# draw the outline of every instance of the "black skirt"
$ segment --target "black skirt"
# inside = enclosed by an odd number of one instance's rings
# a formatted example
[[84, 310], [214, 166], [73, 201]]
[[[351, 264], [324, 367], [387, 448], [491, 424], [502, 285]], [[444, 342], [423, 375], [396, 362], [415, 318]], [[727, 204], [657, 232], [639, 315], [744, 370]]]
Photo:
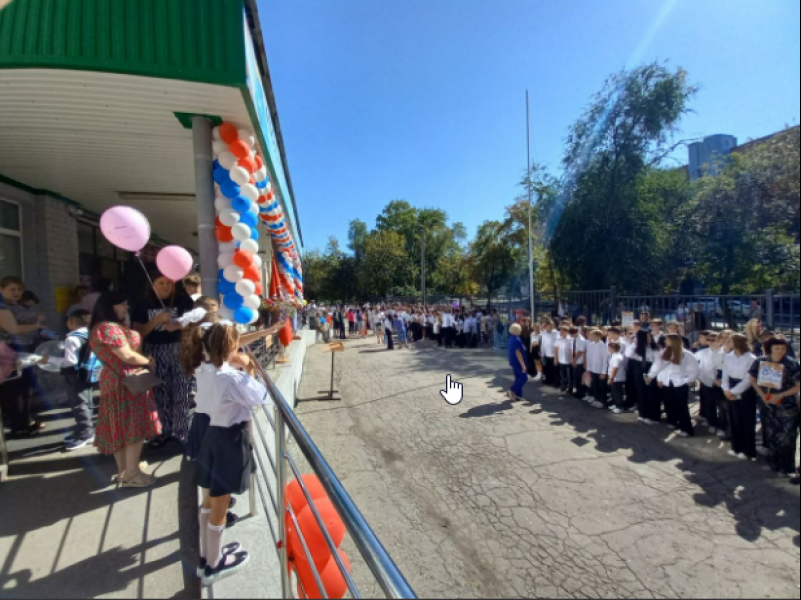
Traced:
[[255, 469], [249, 433], [248, 423], [243, 423], [227, 428], [213, 426], [209, 427], [202, 444], [195, 474], [195, 484], [199, 487], [210, 490], [212, 498], [244, 494], [249, 490], [250, 476]]
[[186, 454], [189, 459], [196, 460], [199, 458], [203, 442], [210, 425], [210, 418], [207, 414], [195, 412], [188, 438], [186, 449]]

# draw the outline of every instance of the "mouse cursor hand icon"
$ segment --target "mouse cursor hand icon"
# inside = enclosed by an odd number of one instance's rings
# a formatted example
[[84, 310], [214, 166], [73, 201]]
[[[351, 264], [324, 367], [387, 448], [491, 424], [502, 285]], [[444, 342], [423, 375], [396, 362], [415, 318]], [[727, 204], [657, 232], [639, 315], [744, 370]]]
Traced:
[[447, 403], [452, 406], [460, 404], [463, 399], [463, 385], [452, 381], [451, 375], [448, 375], [446, 379], [446, 389], [440, 392], [440, 394]]

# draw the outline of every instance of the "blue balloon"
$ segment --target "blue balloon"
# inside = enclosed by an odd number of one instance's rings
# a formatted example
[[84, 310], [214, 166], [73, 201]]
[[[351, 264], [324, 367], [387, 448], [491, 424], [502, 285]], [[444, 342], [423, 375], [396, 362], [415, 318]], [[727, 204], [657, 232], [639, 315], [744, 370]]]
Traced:
[[222, 168], [219, 167], [214, 169], [213, 174], [213, 178], [215, 182], [221, 186], [231, 182], [230, 176], [229, 172]]
[[248, 211], [241, 214], [239, 222], [247, 225], [252, 228], [255, 228], [258, 222], [258, 216], [252, 212]]
[[218, 160], [215, 159], [213, 162], [213, 168], [217, 169], [215, 168], [221, 167], [221, 166]]
[[251, 239], [258, 241], [260, 238], [260, 234], [258, 230], [259, 229], [253, 228], [251, 231]]
[[219, 293], [225, 296], [235, 293], [236, 289], [235, 284], [227, 280], [223, 277], [220, 277], [218, 284], [218, 289]]
[[232, 199], [232, 208], [236, 211], [243, 214], [249, 212], [251, 204], [252, 204], [250, 200], [240, 195], [238, 195]]
[[223, 303], [228, 308], [235, 311], [243, 306], [244, 302], [244, 298], [240, 295], [236, 292], [225, 295]]
[[241, 192], [241, 188], [232, 181], [229, 181], [221, 185], [221, 191], [225, 197], [233, 200], [239, 196]]
[[243, 306], [235, 310], [234, 314], [234, 318], [235, 322], [243, 325], [247, 325], [252, 321], [255, 316], [255, 312], [251, 308]]
[[267, 181], [262, 181], [264, 182], [258, 182], [256, 183], [256, 187], [259, 189], [266, 189], [268, 184], [267, 185]]

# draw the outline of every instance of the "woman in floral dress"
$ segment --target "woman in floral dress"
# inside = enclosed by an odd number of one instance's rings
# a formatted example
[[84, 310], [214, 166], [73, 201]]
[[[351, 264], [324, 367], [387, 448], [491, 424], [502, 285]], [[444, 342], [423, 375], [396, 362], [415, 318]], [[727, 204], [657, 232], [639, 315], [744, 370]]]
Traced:
[[128, 318], [128, 303], [124, 295], [116, 292], [108, 292], [101, 295], [95, 307], [91, 329], [91, 348], [103, 365], [101, 376], [101, 398], [98, 423], [96, 433], [96, 445], [101, 453], [106, 455], [113, 454], [118, 468], [118, 481], [122, 487], [140, 488], [154, 485], [156, 478], [140, 470], [140, 457], [145, 442], [161, 434], [161, 428], [152, 392], [134, 396], [123, 384], [124, 378], [145, 368], [154, 369], [154, 361], [144, 356], [137, 351], [141, 344], [141, 336], [124, 325]]

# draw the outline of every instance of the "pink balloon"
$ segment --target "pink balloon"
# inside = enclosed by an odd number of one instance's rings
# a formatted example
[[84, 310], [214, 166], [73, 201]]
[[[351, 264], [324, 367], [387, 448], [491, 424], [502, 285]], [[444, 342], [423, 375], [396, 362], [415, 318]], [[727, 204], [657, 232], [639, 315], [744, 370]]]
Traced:
[[159, 270], [161, 274], [175, 282], [180, 281], [189, 274], [192, 270], [194, 262], [189, 252], [183, 248], [178, 246], [167, 246], [158, 253], [156, 261]]
[[147, 219], [140, 211], [128, 206], [115, 206], [105, 211], [100, 220], [100, 228], [105, 238], [116, 247], [131, 252], [140, 252], [149, 242], [151, 232], [150, 225]]

